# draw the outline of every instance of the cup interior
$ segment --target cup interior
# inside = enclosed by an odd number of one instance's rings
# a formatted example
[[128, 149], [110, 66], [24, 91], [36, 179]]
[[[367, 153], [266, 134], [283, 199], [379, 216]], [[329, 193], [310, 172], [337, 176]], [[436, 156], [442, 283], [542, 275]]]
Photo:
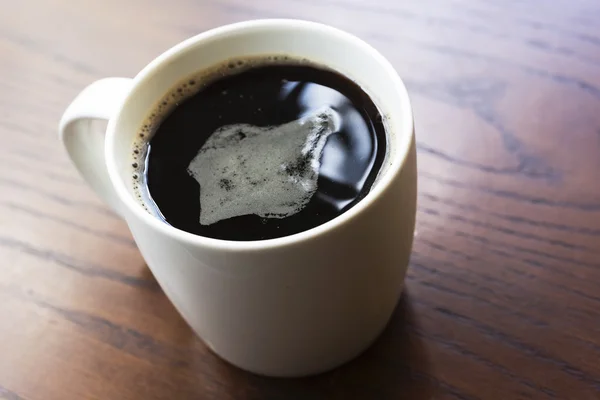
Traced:
[[118, 115], [110, 122], [107, 134], [107, 160], [109, 173], [121, 200], [134, 212], [147, 214], [146, 218], [152, 218], [136, 199], [132, 174], [133, 146], [141, 126], [163, 96], [185, 79], [234, 58], [268, 55], [285, 55], [295, 58], [304, 58], [335, 70], [356, 82], [369, 94], [383, 115], [388, 137], [388, 155], [378, 179], [365, 199], [347, 212], [324, 225], [329, 224], [348, 213], [357, 212], [388, 183], [399, 170], [408, 151], [412, 138], [412, 114], [406, 89], [394, 69], [384, 57], [365, 42], [345, 32], [317, 23], [294, 20], [260, 20], [234, 24], [208, 31], [191, 38], [168, 50], [145, 67], [134, 79], [133, 89], [126, 99]]

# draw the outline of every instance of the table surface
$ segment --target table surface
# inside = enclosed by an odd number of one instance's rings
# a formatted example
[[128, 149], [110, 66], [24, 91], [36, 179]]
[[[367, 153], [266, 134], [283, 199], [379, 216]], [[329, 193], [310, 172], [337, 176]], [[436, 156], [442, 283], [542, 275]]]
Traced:
[[[105, 0], [100, 2], [61, 0], [5, 0], [0, 7], [0, 398], [37, 400], [70, 399], [572, 399], [600, 399], [600, 3], [596, 0], [535, 1], [447, 0], [402, 1], [390, 0], [264, 0], [252, 2], [240, 0]], [[195, 33], [227, 23], [262, 17], [291, 17], [317, 20], [350, 31], [370, 42], [392, 61], [407, 85], [414, 103], [419, 161], [419, 199], [416, 239], [404, 295], [386, 331], [371, 349], [351, 363], [329, 373], [307, 379], [279, 380], [257, 377], [230, 366], [212, 354], [181, 319], [148, 271], [125, 225], [89, 189], [70, 164], [57, 139], [57, 123], [64, 108], [85, 85], [104, 76], [132, 76], [160, 52]]]

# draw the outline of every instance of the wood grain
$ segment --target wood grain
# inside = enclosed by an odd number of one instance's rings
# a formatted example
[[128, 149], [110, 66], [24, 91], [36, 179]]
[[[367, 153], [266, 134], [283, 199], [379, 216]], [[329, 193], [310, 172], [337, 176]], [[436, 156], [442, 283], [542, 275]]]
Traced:
[[[0, 398], [13, 400], [116, 399], [554, 399], [600, 400], [600, 3], [596, 0], [520, 0], [426, 0], [422, 1], [362, 0], [228, 0], [116, 1], [23, 0], [0, 3]], [[387, 331], [369, 351], [344, 367], [311, 379], [277, 380], [256, 377], [229, 366], [208, 351], [177, 314], [148, 271], [126, 227], [86, 186], [68, 161], [56, 138], [57, 121], [68, 102], [88, 83], [104, 76], [131, 76], [162, 51], [189, 36], [220, 24], [261, 17], [294, 17], [320, 21], [345, 29], [369, 41], [390, 59], [407, 84], [414, 104], [420, 167], [418, 230], [404, 296]]]

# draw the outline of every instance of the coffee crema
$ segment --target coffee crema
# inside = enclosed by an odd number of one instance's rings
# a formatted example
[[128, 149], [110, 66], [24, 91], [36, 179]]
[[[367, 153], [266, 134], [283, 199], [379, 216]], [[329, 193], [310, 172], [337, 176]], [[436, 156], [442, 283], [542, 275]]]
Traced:
[[376, 179], [386, 158], [388, 142], [383, 119], [372, 99], [359, 85], [337, 72], [307, 60], [281, 56], [265, 56], [253, 58], [236, 59], [199, 73], [176, 86], [160, 100], [141, 127], [133, 147], [132, 173], [134, 190], [141, 204], [153, 215], [176, 228], [205, 237], [242, 241], [271, 239], [305, 231], [329, 221], [351, 208], [367, 195]]

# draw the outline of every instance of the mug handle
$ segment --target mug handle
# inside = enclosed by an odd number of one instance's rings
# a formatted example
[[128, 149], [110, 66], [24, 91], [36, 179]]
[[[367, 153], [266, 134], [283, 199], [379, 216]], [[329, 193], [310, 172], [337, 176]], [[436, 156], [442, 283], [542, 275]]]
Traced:
[[104, 78], [89, 85], [73, 100], [64, 113], [59, 123], [59, 136], [71, 160], [81, 175], [97, 194], [102, 199], [118, 214], [122, 217], [121, 204], [110, 180], [107, 168], [105, 154], [105, 128], [99, 129], [98, 120], [108, 120], [115, 116], [132, 87], [133, 80], [128, 78]]

